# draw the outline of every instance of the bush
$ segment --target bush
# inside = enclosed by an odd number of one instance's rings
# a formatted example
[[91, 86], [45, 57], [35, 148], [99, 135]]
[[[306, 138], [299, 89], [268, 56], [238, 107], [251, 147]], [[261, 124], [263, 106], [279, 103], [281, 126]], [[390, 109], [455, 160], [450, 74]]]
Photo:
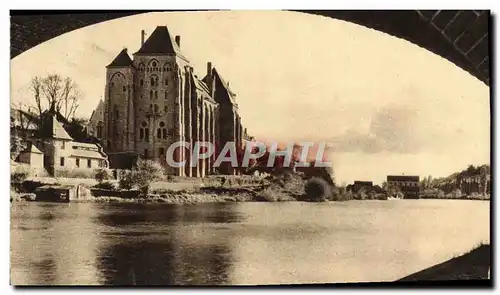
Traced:
[[305, 185], [305, 192], [307, 196], [309, 201], [317, 202], [321, 202], [326, 201], [326, 200], [331, 198], [331, 189], [330, 185], [325, 179], [317, 177], [312, 177]]
[[28, 172], [24, 171], [15, 171], [15, 172], [11, 174], [11, 182], [17, 184], [19, 184], [23, 182], [28, 178], [29, 174]]
[[273, 202], [294, 201], [296, 201], [296, 199], [282, 190], [278, 186], [272, 185], [271, 185], [260, 192], [258, 200]]
[[115, 189], [115, 185], [112, 183], [107, 181], [105, 182], [100, 182], [96, 185], [94, 187], [99, 189], [108, 190], [113, 190]]
[[129, 190], [136, 186], [140, 189], [141, 193], [145, 195], [149, 192], [150, 183], [158, 180], [162, 178], [164, 174], [164, 170], [162, 166], [158, 163], [150, 160], [146, 160], [140, 159], [132, 171], [125, 171], [122, 175], [119, 182], [119, 187], [122, 189]]
[[108, 170], [102, 168], [98, 168], [94, 170], [94, 177], [99, 184], [103, 183], [103, 181], [111, 179], [110, 178], [110, 174], [109, 176]]
[[133, 171], [127, 171], [123, 173], [119, 181], [119, 188], [121, 189], [130, 190], [135, 184], [135, 176]]
[[160, 163], [154, 161], [139, 159], [133, 172], [134, 174], [132, 178], [135, 183], [139, 188], [143, 194], [147, 194], [149, 191], [150, 183], [158, 180], [162, 178], [165, 173], [163, 168]]

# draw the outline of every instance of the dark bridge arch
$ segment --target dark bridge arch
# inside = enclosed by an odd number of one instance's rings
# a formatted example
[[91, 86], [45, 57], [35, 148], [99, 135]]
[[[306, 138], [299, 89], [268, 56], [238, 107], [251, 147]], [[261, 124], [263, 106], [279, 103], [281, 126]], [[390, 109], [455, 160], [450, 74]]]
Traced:
[[[490, 61], [489, 54], [490, 38], [489, 29], [490, 11], [431, 10], [423, 11], [414, 10], [396, 11], [350, 11], [346, 10], [336, 11], [310, 11], [299, 11], [347, 21], [390, 34], [390, 35], [407, 40], [447, 59], [488, 85], [490, 81]], [[90, 25], [105, 21], [151, 11], [124, 11], [120, 12], [100, 11], [92, 11], [92, 13], [70, 12], [58, 12], [54, 14], [48, 14], [44, 11], [31, 12], [21, 11], [11, 11], [11, 58], [39, 44], [64, 33]]]

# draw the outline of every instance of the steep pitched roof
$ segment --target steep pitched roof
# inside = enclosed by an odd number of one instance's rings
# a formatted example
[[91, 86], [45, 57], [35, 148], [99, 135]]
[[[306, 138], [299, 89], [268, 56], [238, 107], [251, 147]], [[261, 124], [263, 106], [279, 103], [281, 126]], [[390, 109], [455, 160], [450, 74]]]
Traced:
[[[225, 91], [227, 92], [228, 96], [233, 104], [236, 104], [235, 100], [236, 94], [230, 90], [232, 89], [229, 88], [229, 84], [225, 82], [225, 81], [214, 67], [212, 70], [212, 73], [215, 79], [218, 79], [221, 83]], [[202, 80], [204, 83], [208, 84], [208, 82], [210, 79], [207, 74]]]
[[157, 26], [153, 32], [140, 48], [135, 54], [146, 54], [169, 55], [174, 54], [186, 60], [187, 61], [186, 57], [183, 56], [178, 45], [172, 38], [168, 30], [167, 26]]
[[209, 97], [212, 102], [215, 102], [212, 97], [210, 92], [209, 88], [206, 83], [199, 79], [197, 75], [195, 75], [192, 73], [190, 73], [191, 77], [191, 81], [193, 82], [195, 88], [202, 92], [208, 97]]
[[23, 150], [22, 153], [32, 153], [43, 154], [43, 152], [35, 146], [32, 142], [28, 142], [27, 145], [26, 149]]
[[107, 67], [128, 67], [133, 65], [133, 63], [127, 52], [127, 50], [125, 47], [115, 58]]
[[74, 140], [67, 132], [60, 121], [59, 117], [60, 113], [52, 110], [48, 110], [42, 114], [44, 123], [43, 124], [41, 132], [41, 136], [47, 138], [54, 138], [61, 139]]

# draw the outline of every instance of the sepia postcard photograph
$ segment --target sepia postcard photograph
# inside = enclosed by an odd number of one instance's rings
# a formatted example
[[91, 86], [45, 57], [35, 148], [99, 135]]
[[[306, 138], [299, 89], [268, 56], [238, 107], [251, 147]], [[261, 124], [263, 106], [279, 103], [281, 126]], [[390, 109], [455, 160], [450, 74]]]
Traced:
[[363, 285], [408, 286], [431, 285], [492, 287], [492, 171], [491, 14], [490, 10], [304, 10], [88, 11], [10, 10], [10, 285], [18, 286], [359, 286]]

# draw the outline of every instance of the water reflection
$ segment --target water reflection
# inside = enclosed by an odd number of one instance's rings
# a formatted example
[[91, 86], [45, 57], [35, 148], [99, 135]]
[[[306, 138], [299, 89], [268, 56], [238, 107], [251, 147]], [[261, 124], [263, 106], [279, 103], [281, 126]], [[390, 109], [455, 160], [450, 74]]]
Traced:
[[86, 208], [73, 204], [24, 204], [22, 205], [14, 205], [11, 211], [11, 275], [12, 283], [21, 285], [86, 284], [98, 284], [98, 271], [94, 262], [99, 241], [94, 235], [99, 229], [90, 221], [94, 213]]
[[192, 206], [157, 204], [61, 204], [39, 203], [11, 204], [11, 282], [15, 285], [101, 284], [120, 285], [188, 285], [321, 283], [395, 280], [469, 250], [480, 242], [489, 242], [489, 202], [426, 200], [422, 201], [324, 203], [320, 204], [298, 203], [275, 204], [263, 203], [208, 204]]
[[[108, 240], [107, 246], [102, 248], [99, 255], [99, 266], [104, 284], [121, 285], [180, 285], [184, 284], [205, 285], [214, 285], [227, 283], [231, 258], [230, 248], [224, 238], [218, 235], [215, 228], [206, 228], [194, 226], [188, 224], [203, 224], [236, 222], [241, 216], [226, 205], [215, 205], [199, 206], [145, 206], [118, 207], [116, 211], [103, 214], [98, 217], [99, 221], [116, 228], [112, 228], [103, 233]], [[130, 225], [134, 228], [127, 229]]]

